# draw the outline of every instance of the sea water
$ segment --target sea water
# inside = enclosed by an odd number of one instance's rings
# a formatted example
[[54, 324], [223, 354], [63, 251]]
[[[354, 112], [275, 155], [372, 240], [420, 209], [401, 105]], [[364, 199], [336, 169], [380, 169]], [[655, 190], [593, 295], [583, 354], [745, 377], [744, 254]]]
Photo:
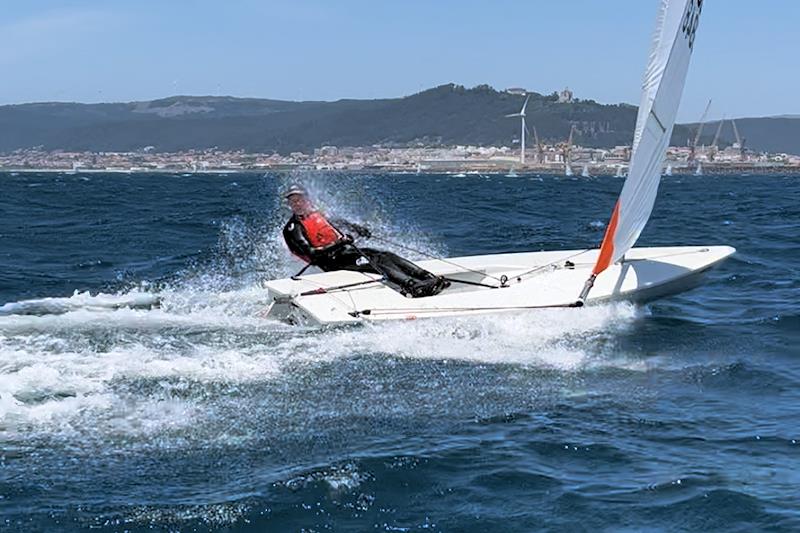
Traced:
[[739, 250], [698, 289], [644, 306], [621, 303], [577, 310], [546, 310], [509, 315], [382, 324], [326, 331], [293, 327], [261, 318], [267, 302], [259, 281], [291, 275], [300, 268], [281, 242], [280, 231], [287, 216], [278, 192], [294, 180], [306, 184], [327, 212], [369, 225], [376, 235], [410, 258], [592, 247], [599, 243], [623, 180], [615, 178], [309, 174], [281, 175], [67, 175], [24, 173], [0, 178], [0, 530], [342, 531], [735, 530], [800, 529], [800, 246], [800, 178], [785, 176], [665, 177], [654, 213], [639, 245], [729, 244]]

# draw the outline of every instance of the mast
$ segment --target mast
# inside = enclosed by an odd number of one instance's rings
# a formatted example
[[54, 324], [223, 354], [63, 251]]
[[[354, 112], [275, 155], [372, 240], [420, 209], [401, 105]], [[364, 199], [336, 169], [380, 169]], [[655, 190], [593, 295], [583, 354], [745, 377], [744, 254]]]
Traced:
[[639, 106], [629, 173], [609, 221], [596, 264], [579, 297], [577, 306], [584, 303], [597, 277], [611, 264], [620, 260], [634, 245], [650, 217], [657, 193], [666, 150], [671, 137], [687, 73], [704, 0], [660, 0], [655, 31], [643, 82], [641, 102]]

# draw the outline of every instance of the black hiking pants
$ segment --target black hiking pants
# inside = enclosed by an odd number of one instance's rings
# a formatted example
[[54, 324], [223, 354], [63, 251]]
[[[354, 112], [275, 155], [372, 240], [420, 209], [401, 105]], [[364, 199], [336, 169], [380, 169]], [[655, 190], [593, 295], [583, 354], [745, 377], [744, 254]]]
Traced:
[[437, 279], [435, 275], [421, 268], [409, 261], [391, 252], [367, 248], [356, 248], [349, 244], [345, 244], [341, 247], [332, 250], [322, 258], [315, 258], [315, 264], [325, 271], [336, 270], [348, 270], [375, 273], [383, 275], [392, 283], [403, 289], [409, 289], [418, 283]]

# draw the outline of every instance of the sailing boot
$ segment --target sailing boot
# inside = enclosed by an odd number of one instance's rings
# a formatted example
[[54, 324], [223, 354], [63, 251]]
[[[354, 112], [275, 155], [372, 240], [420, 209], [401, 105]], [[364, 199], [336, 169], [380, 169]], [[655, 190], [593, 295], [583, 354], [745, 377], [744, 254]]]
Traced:
[[408, 289], [408, 293], [415, 298], [433, 296], [440, 293], [441, 291], [450, 286], [450, 282], [440, 277], [432, 277], [428, 279], [413, 282]]

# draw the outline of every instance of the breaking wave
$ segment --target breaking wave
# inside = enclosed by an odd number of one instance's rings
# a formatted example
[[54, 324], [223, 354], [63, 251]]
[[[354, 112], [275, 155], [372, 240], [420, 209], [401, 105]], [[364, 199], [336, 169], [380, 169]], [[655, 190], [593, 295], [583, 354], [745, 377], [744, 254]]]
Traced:
[[[510, 315], [380, 324], [334, 330], [312, 330], [297, 328], [262, 318], [258, 313], [266, 307], [265, 292], [255, 286], [221, 293], [178, 290], [158, 293], [76, 294], [67, 298], [49, 298], [5, 304], [0, 326], [0, 438], [24, 430], [80, 433], [96, 426], [100, 432], [133, 434], [143, 437], [199, 423], [208, 413], [197, 387], [240, 386], [273, 380], [301, 365], [312, 365], [360, 356], [463, 361], [479, 364], [511, 364], [574, 371], [603, 362], [603, 345], [617, 332], [626, 330], [640, 313], [630, 305], [613, 305], [582, 310], [550, 310]], [[178, 394], [181, 388], [195, 390], [189, 395]], [[135, 393], [144, 382], [147, 395]]]
[[[256, 408], [247, 391], [276, 385], [332, 363], [347, 360], [456, 362], [475, 365], [509, 365], [571, 374], [603, 365], [635, 367], [638, 362], [615, 354], [613, 337], [629, 329], [643, 311], [624, 304], [569, 310], [543, 310], [510, 315], [468, 317], [381, 324], [324, 331], [292, 327], [262, 317], [268, 302], [260, 281], [290, 275], [301, 266], [286, 252], [279, 233], [286, 214], [276, 197], [263, 218], [237, 214], [219, 223], [219, 239], [213, 250], [189, 259], [183, 269], [161, 279], [129, 281], [113, 292], [75, 292], [70, 296], [37, 298], [7, 303], [0, 307], [0, 439], [11, 442], [34, 435], [80, 442], [90, 449], [112, 442], [167, 443], [173, 447], [193, 442], [228, 442], [230, 432], [202, 428], [218, 428], [231, 408], [246, 411]], [[379, 233], [430, 256], [447, 252], [413, 227], [393, 225], [383, 206], [356, 182], [342, 177], [337, 184], [306, 177], [304, 184], [318, 198], [321, 205], [349, 219], [367, 223]], [[280, 187], [286, 187], [296, 176], [286, 178]], [[370, 212], [357, 211], [362, 205], [370, 206]]]

